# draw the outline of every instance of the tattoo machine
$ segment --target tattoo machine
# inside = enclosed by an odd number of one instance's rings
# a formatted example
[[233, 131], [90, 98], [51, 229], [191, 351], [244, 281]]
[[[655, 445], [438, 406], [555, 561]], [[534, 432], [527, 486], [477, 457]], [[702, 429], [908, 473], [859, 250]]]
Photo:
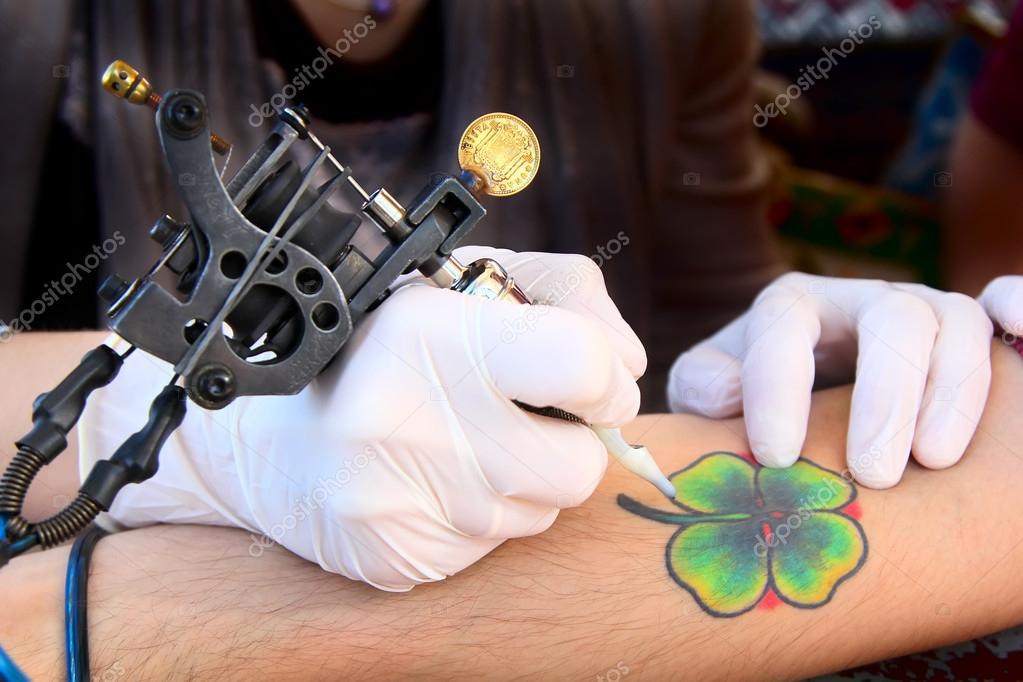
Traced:
[[[486, 214], [478, 196], [516, 193], [531, 181], [540, 160], [534, 133], [519, 118], [493, 113], [469, 125], [458, 152], [464, 168], [458, 176], [435, 175], [406, 209], [384, 188], [368, 193], [311, 130], [303, 107], [283, 108], [268, 137], [225, 186], [213, 155], [228, 156], [232, 145], [210, 131], [206, 102], [201, 93], [178, 88], [159, 95], [142, 74], [121, 60], [113, 62], [102, 77], [103, 88], [119, 98], [155, 109], [155, 125], [163, 152], [191, 218], [187, 223], [165, 215], [148, 232], [162, 247], [162, 255], [145, 275], [129, 283], [114, 274], [101, 285], [100, 295], [107, 305], [108, 326], [132, 345], [122, 356], [104, 344], [91, 351], [56, 388], [38, 397], [33, 406], [33, 429], [16, 443], [18, 451], [0, 481], [0, 565], [33, 546], [51, 547], [76, 535], [112, 503], [119, 490], [129, 483], [140, 483], [156, 473], [160, 448], [184, 419], [187, 397], [206, 410], [222, 408], [241, 395], [295, 395], [310, 383], [341, 349], [358, 323], [386, 298], [397, 276], [417, 270], [439, 286], [474, 295], [528, 303], [528, 299], [498, 263], [487, 258], [463, 266], [451, 254]], [[23, 501], [34, 476], [65, 449], [69, 432], [80, 417], [90, 393], [114, 380], [127, 354], [138, 348], [174, 365], [176, 376], [152, 402], [148, 422], [108, 458], [97, 463], [69, 505], [51, 517], [33, 524], [22, 516]], [[615, 457], [671, 498], [676, 493], [645, 449], [627, 445], [616, 430], [594, 429]], [[386, 236], [386, 246], [372, 258], [351, 242], [364, 216]], [[301, 169], [286, 153], [301, 142], [312, 146], [315, 157]], [[360, 208], [359, 214], [342, 212], [327, 201], [339, 189]], [[582, 420], [559, 409], [522, 406], [532, 412], [561, 419]]]

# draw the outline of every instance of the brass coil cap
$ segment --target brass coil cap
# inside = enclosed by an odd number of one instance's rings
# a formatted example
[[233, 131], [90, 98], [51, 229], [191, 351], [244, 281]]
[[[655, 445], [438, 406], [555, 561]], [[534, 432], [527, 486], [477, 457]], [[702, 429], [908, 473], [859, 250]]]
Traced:
[[134, 68], [122, 60], [116, 60], [108, 66], [101, 79], [102, 87], [115, 96], [125, 99], [134, 104], [147, 104], [152, 93], [151, 83]]

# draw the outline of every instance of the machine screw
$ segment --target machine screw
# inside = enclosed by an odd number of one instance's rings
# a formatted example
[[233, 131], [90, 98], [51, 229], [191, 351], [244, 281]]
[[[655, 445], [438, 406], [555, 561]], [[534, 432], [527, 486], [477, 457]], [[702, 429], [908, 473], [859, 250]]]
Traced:
[[279, 115], [281, 120], [287, 123], [299, 133], [300, 138], [305, 139], [308, 134], [310, 122], [308, 109], [303, 105], [295, 105], [297, 106], [285, 108]]
[[171, 96], [162, 106], [165, 112], [165, 120], [170, 130], [178, 136], [186, 139], [194, 136], [204, 126], [205, 113], [201, 102], [195, 97], [187, 93], [179, 93]]
[[221, 403], [229, 400], [235, 393], [235, 383], [233, 375], [227, 369], [219, 367], [212, 367], [202, 371], [196, 382], [197, 390], [204, 399], [213, 403]]
[[171, 244], [181, 231], [182, 226], [170, 216], [165, 214], [154, 223], [150, 229], [149, 236], [156, 242], [165, 248]]
[[110, 305], [119, 300], [128, 289], [130, 285], [122, 278], [116, 274], [112, 274], [105, 279], [99, 287], [98, 294], [103, 301]]

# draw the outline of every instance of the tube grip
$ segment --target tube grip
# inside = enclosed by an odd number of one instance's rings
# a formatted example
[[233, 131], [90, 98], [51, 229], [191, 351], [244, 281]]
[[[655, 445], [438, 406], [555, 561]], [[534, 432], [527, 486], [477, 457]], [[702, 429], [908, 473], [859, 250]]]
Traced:
[[495, 300], [503, 300], [526, 305], [533, 303], [500, 263], [488, 258], [481, 258], [467, 265], [461, 277], [452, 288], [456, 291], [470, 295]]
[[117, 450], [110, 459], [97, 462], [79, 490], [98, 503], [104, 510], [108, 510], [118, 492], [128, 483], [140, 483], [150, 478], [158, 471], [159, 453], [167, 439], [183, 422], [187, 406], [185, 390], [179, 386], [171, 385], [164, 388], [153, 402], [146, 425], [126, 440]]
[[93, 391], [110, 383], [116, 376], [123, 364], [123, 358], [107, 345], [101, 345], [87, 353], [77, 367], [52, 390], [37, 397], [33, 405], [33, 429], [15, 444], [20, 448], [27, 448], [40, 454], [47, 464], [67, 447], [67, 434], [77, 422], [84, 410], [88, 397]]

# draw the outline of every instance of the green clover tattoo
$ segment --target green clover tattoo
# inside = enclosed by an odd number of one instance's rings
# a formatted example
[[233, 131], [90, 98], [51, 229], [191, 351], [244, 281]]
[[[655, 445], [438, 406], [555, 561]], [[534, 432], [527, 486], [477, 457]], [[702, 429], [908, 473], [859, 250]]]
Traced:
[[669, 574], [710, 615], [729, 618], [747, 612], [772, 595], [798, 608], [816, 608], [828, 602], [842, 582], [855, 574], [867, 559], [867, 539], [860, 524], [849, 514], [857, 512], [855, 486], [840, 475], [804, 459], [785, 469], [763, 468], [733, 453], [711, 452], [669, 477], [677, 491], [676, 504], [684, 513], [650, 508], [621, 493], [616, 500], [622, 508], [648, 519], [680, 526], [668, 543], [665, 556]]

